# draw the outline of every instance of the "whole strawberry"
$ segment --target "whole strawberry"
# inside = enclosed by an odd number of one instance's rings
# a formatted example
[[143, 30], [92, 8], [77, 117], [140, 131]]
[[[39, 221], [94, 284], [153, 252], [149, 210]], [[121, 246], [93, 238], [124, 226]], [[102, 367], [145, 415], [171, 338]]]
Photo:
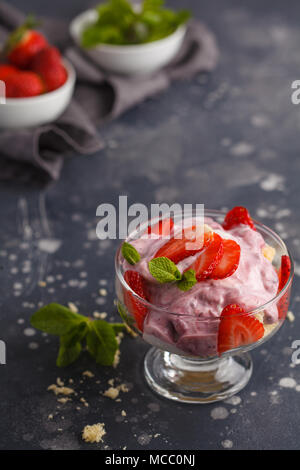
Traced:
[[29, 17], [26, 22], [12, 33], [9, 37], [4, 48], [4, 52], [9, 62], [19, 68], [23, 69], [27, 68], [34, 55], [47, 46], [48, 42], [42, 34], [32, 29], [37, 24], [33, 18]]
[[36, 73], [29, 71], [17, 71], [8, 75], [4, 80], [6, 87], [6, 98], [22, 98], [31, 97], [39, 95], [44, 92], [44, 86], [42, 81], [40, 77]]
[[0, 80], [5, 81], [6, 78], [13, 74], [17, 72], [17, 68], [11, 65], [6, 64], [2, 64], [1, 66], [0, 64]]
[[65, 83], [67, 79], [67, 72], [62, 62], [60, 52], [54, 47], [50, 47], [45, 48], [35, 55], [32, 60], [30, 64], [30, 69], [35, 72], [41, 76], [44, 82], [47, 91], [52, 91], [57, 89]]

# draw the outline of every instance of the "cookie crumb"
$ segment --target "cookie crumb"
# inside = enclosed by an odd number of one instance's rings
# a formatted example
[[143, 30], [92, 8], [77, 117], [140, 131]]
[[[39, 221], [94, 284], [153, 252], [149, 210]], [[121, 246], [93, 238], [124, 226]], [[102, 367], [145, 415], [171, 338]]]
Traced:
[[82, 375], [89, 378], [93, 378], [95, 376], [91, 371], [87, 370], [83, 372]]
[[70, 310], [74, 313], [78, 313], [78, 309], [76, 305], [72, 302], [68, 302], [68, 306]]
[[295, 321], [295, 314], [294, 316], [293, 312], [289, 311], [287, 313], [287, 317], [288, 319], [291, 323]]
[[55, 385], [57, 384], [53, 384], [49, 386], [47, 390], [50, 391], [54, 391], [52, 392], [56, 395], [65, 395], [67, 396], [72, 394], [75, 393], [74, 389], [68, 387], [60, 386]]
[[83, 430], [82, 433], [82, 438], [85, 442], [90, 443], [98, 443], [103, 441], [104, 434], [105, 436], [106, 434], [105, 427], [104, 423], [96, 423], [98, 424], [90, 425], [86, 425]]
[[113, 400], [114, 400], [118, 397], [119, 393], [119, 388], [113, 387], [109, 387], [103, 394], [103, 395], [112, 399]]
[[127, 416], [127, 414], [125, 410], [122, 410], [121, 413], [122, 416], [125, 417]]

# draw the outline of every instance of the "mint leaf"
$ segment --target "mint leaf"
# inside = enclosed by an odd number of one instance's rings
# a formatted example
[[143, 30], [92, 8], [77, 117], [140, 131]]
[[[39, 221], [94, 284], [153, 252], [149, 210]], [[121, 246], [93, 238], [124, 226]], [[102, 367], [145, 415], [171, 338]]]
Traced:
[[82, 346], [81, 343], [77, 342], [72, 346], [68, 346], [68, 347], [61, 343], [60, 346], [58, 356], [56, 361], [56, 365], [59, 367], [66, 367], [68, 366], [77, 360], [82, 350]]
[[89, 330], [87, 334], [87, 347], [89, 352], [95, 359], [98, 364], [109, 366], [113, 364], [116, 352], [118, 348], [118, 344], [116, 339], [115, 332], [112, 325], [102, 320], [95, 320], [89, 324]]
[[68, 333], [76, 326], [84, 321], [85, 323], [87, 320], [87, 318], [83, 316], [73, 312], [69, 309], [59, 304], [55, 303], [52, 303], [43, 307], [34, 314], [32, 316], [30, 320], [32, 326], [49, 334], [58, 335], [60, 336]]
[[159, 257], [151, 260], [148, 264], [151, 275], [157, 280], [161, 283], [166, 283], [181, 280], [181, 274], [176, 265], [176, 264], [166, 257]]
[[87, 332], [88, 328], [87, 322], [83, 322], [74, 328], [67, 334], [60, 337], [60, 346], [56, 364], [59, 367], [65, 367], [76, 361], [82, 351], [82, 347], [81, 342], [84, 338]]
[[125, 329], [126, 331], [126, 327], [124, 323], [112, 323], [111, 326], [112, 326], [115, 333], [116, 334], [117, 334], [124, 331]]
[[183, 291], [187, 291], [191, 289], [197, 282], [196, 276], [195, 275], [195, 271], [192, 269], [189, 270], [183, 273], [182, 278], [182, 279], [177, 282], [177, 285], [179, 289]]
[[140, 255], [136, 249], [130, 244], [126, 242], [124, 242], [122, 246], [122, 254], [123, 256], [129, 264], [133, 265], [137, 263], [140, 259], [141, 258]]

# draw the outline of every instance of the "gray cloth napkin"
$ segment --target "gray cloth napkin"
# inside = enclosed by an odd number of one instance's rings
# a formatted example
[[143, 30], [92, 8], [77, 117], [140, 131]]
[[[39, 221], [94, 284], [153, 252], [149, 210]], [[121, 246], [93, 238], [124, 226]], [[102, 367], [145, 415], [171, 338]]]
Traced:
[[[43, 181], [59, 179], [64, 157], [75, 151], [85, 155], [93, 153], [102, 148], [103, 144], [96, 127], [104, 121], [115, 118], [138, 103], [168, 88], [172, 80], [187, 79], [200, 72], [208, 72], [215, 68], [218, 58], [218, 50], [214, 36], [204, 25], [197, 21], [190, 22], [183, 46], [174, 61], [165, 68], [149, 77], [125, 77], [106, 73], [91, 62], [73, 45], [68, 34], [68, 24], [58, 19], [42, 18], [42, 29], [50, 42], [60, 48], [63, 53], [74, 65], [77, 73], [77, 83], [75, 93], [71, 103], [65, 112], [56, 122], [32, 129], [10, 130], [0, 130], [0, 179], [14, 179]], [[6, 3], [0, 1], [0, 43], [4, 40], [8, 32], [24, 22], [25, 15]]]

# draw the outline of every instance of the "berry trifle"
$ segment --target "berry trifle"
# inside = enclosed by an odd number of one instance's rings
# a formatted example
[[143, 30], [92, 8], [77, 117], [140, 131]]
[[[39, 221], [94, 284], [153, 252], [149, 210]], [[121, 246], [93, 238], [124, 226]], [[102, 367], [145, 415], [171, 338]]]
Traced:
[[276, 332], [283, 322], [287, 313], [292, 276], [292, 261], [282, 240], [268, 228], [252, 220], [246, 208], [236, 206], [226, 214], [215, 211], [205, 211], [204, 218], [191, 213], [183, 221], [168, 217], [148, 224], [123, 243], [116, 257], [117, 280], [116, 284], [119, 312], [130, 327], [137, 329], [145, 341], [154, 346], [145, 357], [145, 374], [149, 385], [161, 395], [179, 401], [203, 403], [224, 399], [240, 390], [250, 379], [253, 364], [246, 351], [261, 343]]

